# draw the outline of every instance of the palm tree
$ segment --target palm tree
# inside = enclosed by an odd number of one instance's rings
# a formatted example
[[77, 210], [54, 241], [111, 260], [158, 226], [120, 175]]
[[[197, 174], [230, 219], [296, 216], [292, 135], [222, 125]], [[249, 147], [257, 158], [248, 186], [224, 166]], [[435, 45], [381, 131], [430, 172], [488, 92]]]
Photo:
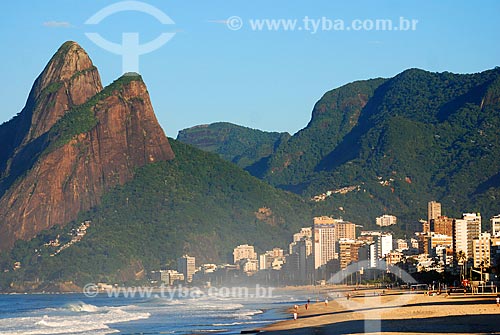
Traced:
[[461, 265], [461, 271], [460, 276], [462, 280], [465, 279], [466, 272], [465, 268], [467, 259], [466, 254], [461, 250], [457, 253], [456, 257], [459, 265]]

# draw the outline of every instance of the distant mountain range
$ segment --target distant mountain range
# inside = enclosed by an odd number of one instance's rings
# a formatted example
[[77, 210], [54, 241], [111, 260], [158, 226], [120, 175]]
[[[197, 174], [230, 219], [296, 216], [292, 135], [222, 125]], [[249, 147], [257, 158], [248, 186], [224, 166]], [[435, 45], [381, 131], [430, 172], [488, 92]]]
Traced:
[[[450, 216], [460, 216], [462, 211], [481, 212], [484, 218], [483, 225], [488, 226], [490, 216], [500, 213], [500, 67], [480, 73], [471, 74], [433, 73], [417, 69], [410, 69], [392, 78], [358, 81], [327, 92], [314, 106], [311, 120], [307, 126], [289, 138], [281, 140], [270, 155], [252, 155], [253, 162], [249, 161], [244, 168], [252, 174], [279, 188], [292, 191], [308, 198], [316, 196], [324, 200], [317, 205], [327, 212], [369, 226], [376, 216], [386, 213], [397, 215], [408, 233], [418, 228], [417, 219], [425, 218], [427, 201], [438, 200], [442, 202], [444, 213]], [[237, 126], [225, 124], [223, 129], [211, 125], [203, 126], [209, 133], [193, 131], [196, 127], [181, 131], [178, 139], [203, 149], [221, 154], [224, 159], [232, 161], [248, 152], [255, 152], [254, 144], [263, 142], [269, 135], [256, 130], [249, 134], [250, 129], [241, 132]], [[236, 139], [253, 138], [253, 143], [239, 141], [238, 150], [226, 150]], [[231, 129], [231, 139], [213, 132], [217, 129], [224, 133]], [[349, 192], [334, 192], [344, 188], [348, 187]], [[199, 145], [210, 140], [210, 146]]]
[[[174, 265], [177, 257], [185, 253], [195, 256], [199, 262], [226, 262], [233, 246], [243, 243], [252, 243], [261, 251], [277, 246], [285, 246], [292, 233], [311, 220], [311, 206], [300, 197], [274, 188], [214, 154], [209, 154], [166, 137], [155, 117], [146, 86], [139, 75], [131, 73], [124, 75], [107, 87], [102, 87], [98, 71], [84, 50], [76, 42], [65, 42], [54, 55], [34, 84], [25, 107], [16, 117], [0, 126], [0, 251], [0, 289], [30, 290], [39, 288], [42, 283], [72, 281], [83, 284], [93, 281], [124, 282], [144, 279], [148, 271]], [[270, 153], [257, 151], [251, 155], [259, 158]]]

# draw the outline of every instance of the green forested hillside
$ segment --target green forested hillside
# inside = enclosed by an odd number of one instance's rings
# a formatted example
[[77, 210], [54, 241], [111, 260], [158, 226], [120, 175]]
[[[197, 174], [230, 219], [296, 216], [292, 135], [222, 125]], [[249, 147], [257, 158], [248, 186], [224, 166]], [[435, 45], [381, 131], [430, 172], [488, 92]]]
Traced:
[[[404, 222], [410, 224], [425, 216], [427, 201], [435, 199], [443, 202], [444, 212], [451, 216], [459, 216], [464, 211], [480, 211], [487, 221], [491, 215], [498, 214], [500, 207], [496, 201], [499, 195], [500, 147], [500, 108], [499, 99], [500, 69], [470, 75], [457, 75], [449, 73], [431, 73], [420, 70], [409, 70], [385, 82], [376, 89], [373, 96], [362, 110], [356, 125], [311, 171], [311, 175], [301, 180], [303, 187], [298, 191], [306, 195], [312, 195], [330, 189], [348, 185], [359, 184], [368, 197], [351, 194], [339, 199], [346, 202], [345, 208], [353, 207], [349, 212], [346, 208], [345, 216], [355, 218], [364, 223], [372, 221], [374, 216], [390, 212], [402, 218]], [[265, 178], [274, 185], [282, 185], [283, 180], [276, 180], [270, 172]], [[315, 144], [326, 148], [329, 143]], [[294, 179], [288, 184], [297, 184]]]
[[246, 169], [254, 169], [258, 168], [255, 164], [270, 157], [282, 143], [285, 143], [290, 137], [289, 133], [267, 132], [240, 126], [225, 122], [212, 123], [214, 124], [197, 126], [179, 131], [177, 140], [194, 146], [205, 151], [217, 153], [224, 159], [234, 163], [240, 167]]
[[392, 78], [354, 82], [326, 93], [314, 106], [311, 120], [307, 126], [278, 147], [275, 153], [265, 160], [258, 171], [249, 168], [250, 172], [275, 186], [309, 197], [347, 186], [360, 186], [347, 194], [334, 194], [318, 205], [323, 210], [367, 226], [373, 225], [375, 217], [388, 212], [399, 217], [404, 232], [418, 228], [418, 218], [425, 218], [427, 201], [434, 200], [443, 201], [443, 212], [450, 216], [460, 216], [463, 211], [481, 212], [486, 226], [490, 216], [500, 213], [498, 201], [500, 192], [500, 67], [480, 73], [472, 74], [433, 73], [417, 69], [410, 69]]
[[[285, 247], [292, 233], [302, 226], [310, 224], [311, 214], [309, 205], [296, 195], [279, 190], [253, 177], [233, 164], [225, 162], [214, 154], [204, 152], [171, 139], [171, 145], [177, 157], [172, 161], [155, 163], [138, 169], [134, 180], [116, 189], [105, 196], [101, 205], [91, 211], [80, 215], [80, 220], [63, 229], [55, 228], [28, 242], [18, 241], [11, 253], [2, 255], [1, 269], [11, 268], [14, 261], [20, 261], [23, 267], [16, 272], [2, 275], [5, 283], [13, 277], [25, 280], [51, 280], [74, 279], [80, 284], [93, 280], [125, 280], [131, 278], [126, 272], [139, 268], [149, 270], [175, 264], [175, 259], [184, 253], [196, 256], [198, 262], [226, 262], [234, 246], [243, 243], [253, 244], [260, 252], [276, 246]], [[92, 222], [87, 234], [82, 240], [53, 257], [48, 255], [58, 248], [42, 246], [60, 234], [61, 241], [68, 240], [67, 233], [71, 227], [86, 219]], [[256, 215], [260, 208], [267, 208], [262, 215]]]
[[307, 126], [296, 134], [288, 141], [279, 147], [276, 153], [268, 161], [267, 168], [260, 176], [274, 185], [300, 193], [305, 187], [304, 183], [309, 182], [321, 165], [323, 158], [330, 153], [357, 124], [362, 110], [373, 95], [375, 90], [383, 83], [385, 79], [371, 79], [373, 80], [361, 81], [352, 83], [326, 93], [314, 106], [311, 120]]

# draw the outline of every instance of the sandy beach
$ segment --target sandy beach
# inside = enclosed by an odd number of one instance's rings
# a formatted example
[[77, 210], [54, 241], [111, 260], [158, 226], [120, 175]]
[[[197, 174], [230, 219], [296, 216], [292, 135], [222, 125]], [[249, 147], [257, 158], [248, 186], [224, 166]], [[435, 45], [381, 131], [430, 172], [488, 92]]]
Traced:
[[329, 303], [313, 301], [306, 311], [305, 304], [301, 304], [297, 309], [298, 319], [293, 321], [293, 306], [287, 311], [291, 314], [289, 319], [268, 326], [260, 330], [270, 334], [304, 335], [313, 334], [356, 334], [371, 333], [394, 334], [500, 334], [500, 307], [497, 307], [495, 300], [496, 295], [464, 295], [460, 293], [434, 295], [428, 295], [421, 292], [417, 293], [387, 290], [382, 295], [382, 290], [372, 290], [350, 291], [338, 289], [334, 291], [322, 290], [322, 299], [329, 295]]

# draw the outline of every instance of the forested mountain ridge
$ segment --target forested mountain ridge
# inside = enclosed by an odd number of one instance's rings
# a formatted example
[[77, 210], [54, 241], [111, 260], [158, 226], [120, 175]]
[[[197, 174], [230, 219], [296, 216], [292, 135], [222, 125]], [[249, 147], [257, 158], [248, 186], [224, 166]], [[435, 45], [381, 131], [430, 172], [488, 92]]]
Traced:
[[462, 211], [482, 212], [486, 219], [500, 211], [497, 201], [500, 189], [500, 84], [500, 67], [474, 74], [433, 73], [418, 69], [409, 69], [392, 78], [354, 82], [328, 92], [315, 104], [311, 120], [308, 125], [279, 146], [275, 153], [266, 160], [265, 168], [258, 171], [248, 170], [273, 185], [309, 197], [347, 186], [359, 186], [355, 191], [327, 198], [322, 205], [333, 213], [366, 225], [373, 224], [374, 217], [389, 212], [400, 217], [409, 227], [425, 214], [427, 200], [443, 201], [444, 212], [451, 216], [460, 216]]

